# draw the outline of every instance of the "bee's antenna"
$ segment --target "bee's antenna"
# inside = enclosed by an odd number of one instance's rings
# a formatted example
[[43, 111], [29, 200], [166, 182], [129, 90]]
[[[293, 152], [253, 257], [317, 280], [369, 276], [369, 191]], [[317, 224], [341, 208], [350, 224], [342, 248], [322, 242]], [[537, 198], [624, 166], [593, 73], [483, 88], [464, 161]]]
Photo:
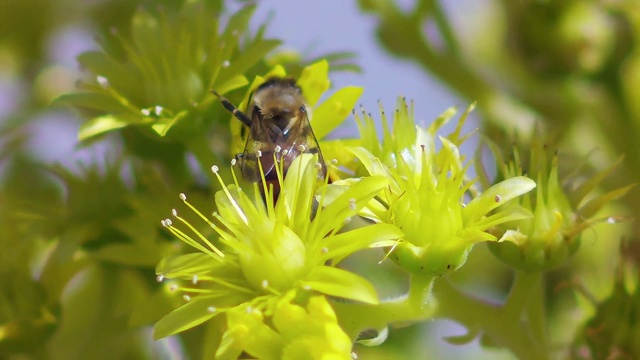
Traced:
[[252, 122], [250, 118], [238, 109], [227, 99], [212, 89], [210, 92], [220, 99], [220, 101], [225, 109], [232, 113], [235, 117], [247, 126], [251, 127]]

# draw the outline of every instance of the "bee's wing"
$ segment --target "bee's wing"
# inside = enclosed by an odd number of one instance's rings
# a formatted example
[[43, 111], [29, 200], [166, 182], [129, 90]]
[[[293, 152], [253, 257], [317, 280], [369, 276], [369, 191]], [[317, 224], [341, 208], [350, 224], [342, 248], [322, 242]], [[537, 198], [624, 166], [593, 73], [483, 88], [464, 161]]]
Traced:
[[252, 123], [242, 156], [240, 160], [243, 175], [247, 180], [256, 182], [261, 180], [260, 169], [261, 165], [266, 178], [269, 179], [276, 176], [274, 168], [275, 166], [273, 154], [278, 142], [283, 135], [277, 128], [269, 127], [266, 121], [260, 116], [259, 111], [253, 111]]
[[302, 112], [296, 129], [291, 129], [287, 136], [292, 140], [288, 142], [287, 153], [284, 160], [285, 165], [289, 165], [296, 157], [303, 153], [318, 154], [318, 162], [320, 165], [320, 170], [318, 174], [318, 179], [324, 179], [327, 173], [326, 164], [324, 161], [318, 142], [314, 134], [306, 111]]

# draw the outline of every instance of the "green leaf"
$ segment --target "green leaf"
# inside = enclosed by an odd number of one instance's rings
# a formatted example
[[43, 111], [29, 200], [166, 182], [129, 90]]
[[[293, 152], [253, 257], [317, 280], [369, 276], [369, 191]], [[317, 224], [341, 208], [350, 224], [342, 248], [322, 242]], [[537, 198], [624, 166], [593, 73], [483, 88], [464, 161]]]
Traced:
[[143, 123], [140, 118], [127, 114], [122, 114], [118, 115], [107, 115], [94, 118], [82, 124], [78, 133], [78, 141], [84, 141], [97, 136], [102, 135], [115, 130], [118, 130], [133, 124], [139, 124]]
[[118, 113], [130, 110], [127, 106], [118, 101], [111, 96], [100, 93], [81, 92], [79, 93], [71, 93], [62, 95], [52, 101], [52, 105], [56, 105], [63, 104], [69, 106], [92, 109], [113, 113]]
[[341, 227], [346, 219], [357, 214], [361, 208], [365, 206], [369, 201], [372, 198], [390, 183], [387, 178], [379, 176], [370, 176], [362, 179], [343, 193], [329, 205], [320, 210], [313, 223], [313, 229], [310, 233], [311, 238], [321, 237], [333, 230]]
[[240, 56], [235, 59], [227, 68], [223, 70], [217, 82], [221, 83], [225, 83], [234, 77], [236, 77], [244, 73], [257, 63], [266, 57], [266, 55], [280, 45], [282, 41], [276, 40], [263, 40], [256, 43], [252, 44], [246, 49], [241, 52]]
[[319, 139], [323, 138], [344, 121], [347, 116], [351, 113], [363, 91], [362, 87], [349, 86], [339, 90], [314, 110], [311, 123], [315, 136]]
[[347, 256], [360, 250], [365, 249], [381, 241], [394, 240], [400, 239], [404, 236], [403, 232], [394, 225], [386, 224], [375, 224], [367, 226], [326, 238], [326, 247], [329, 251], [323, 255], [323, 260], [334, 259], [334, 265]]
[[202, 295], [192, 299], [184, 305], [168, 314], [156, 323], [154, 327], [154, 339], [157, 340], [186, 330], [196, 326], [210, 319], [219, 314], [219, 312], [212, 312], [208, 309], [215, 306], [213, 297], [203, 296]]
[[171, 128], [177, 124], [190, 113], [188, 110], [183, 110], [176, 115], [172, 118], [166, 118], [160, 119], [150, 127], [159, 135], [164, 137]]
[[297, 83], [301, 88], [309, 106], [313, 108], [318, 101], [322, 94], [328, 90], [330, 83], [328, 79], [328, 62], [324, 59], [305, 68]]
[[633, 184], [614, 190], [590, 200], [580, 207], [579, 212], [582, 218], [589, 218], [594, 215], [600, 209], [605, 205], [610, 202], [622, 197], [631, 189], [636, 186], [636, 184]]
[[229, 79], [225, 82], [219, 85], [217, 85], [213, 88], [220, 94], [226, 94], [226, 93], [241, 87], [248, 85], [249, 83], [248, 79], [243, 75], [236, 75]]
[[207, 254], [200, 252], [166, 257], [159, 262], [156, 268], [156, 274], [165, 276], [169, 278], [186, 277], [196, 274], [210, 273], [213, 267], [219, 263], [218, 261]]
[[493, 186], [485, 191], [479, 196], [473, 199], [463, 210], [463, 215], [466, 221], [474, 221], [480, 218], [492, 210], [514, 198], [526, 193], [530, 191], [536, 187], [536, 183], [529, 178], [520, 176], [505, 180]]
[[362, 302], [370, 304], [378, 304], [379, 300], [376, 292], [372, 285], [365, 279], [353, 273], [337, 268], [326, 266], [320, 266], [313, 269], [303, 284], [316, 291], [329, 295], [338, 297]]

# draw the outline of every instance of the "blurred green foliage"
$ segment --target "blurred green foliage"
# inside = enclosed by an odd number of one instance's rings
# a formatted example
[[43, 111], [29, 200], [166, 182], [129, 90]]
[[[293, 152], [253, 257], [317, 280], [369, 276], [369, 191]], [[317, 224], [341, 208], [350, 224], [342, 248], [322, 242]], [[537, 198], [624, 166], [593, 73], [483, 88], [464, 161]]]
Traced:
[[[7, 114], [0, 129], [1, 159], [0, 220], [5, 229], [0, 234], [0, 359], [24, 355], [35, 358], [146, 358], [205, 357], [215, 350], [202, 340], [206, 327], [180, 335], [180, 339], [152, 341], [151, 324], [176, 307], [181, 299], [166, 295], [167, 289], [155, 281], [154, 268], [164, 256], [185, 252], [159, 225], [177, 201], [177, 192], [189, 190], [191, 201], [210, 213], [214, 189], [202, 175], [212, 164], [230, 161], [228, 124], [230, 117], [208, 91], [214, 86], [225, 94], [272, 67], [279, 58], [291, 74], [296, 75], [312, 60], [273, 51], [282, 42], [264, 38], [265, 24], [254, 33], [248, 29], [256, 5], [245, 6], [235, 14], [229, 14], [221, 0], [122, 1], [118, 0], [89, 3], [77, 1], [8, 1], [0, 3], [0, 70], [15, 91], [17, 102], [2, 112]], [[62, 111], [59, 104], [78, 106], [84, 119], [78, 136], [80, 148], [89, 148], [99, 141], [110, 149], [81, 165], [47, 163], [29, 146], [48, 139], [32, 139], [30, 127]], [[67, 29], [96, 35], [98, 49], [76, 54], [84, 73], [57, 63], [60, 57], [51, 46]], [[357, 70], [348, 52], [327, 55], [344, 70]], [[229, 98], [238, 102], [243, 93], [228, 93]], [[82, 80], [74, 93], [72, 85], [80, 74]], [[53, 78], [43, 76], [57, 69]], [[49, 101], [60, 95], [51, 107]], [[66, 111], [64, 117], [76, 118]]]
[[[192, 1], [112, 0], [97, 2], [38, 0], [5, 0], [0, 3], [0, 74], [14, 88], [15, 99], [0, 126], [0, 317], [0, 358], [142, 358], [209, 357], [216, 350], [204, 340], [214, 325], [193, 329], [173, 339], [152, 342], [150, 325], [182, 302], [154, 280], [154, 268], [162, 257], [185, 251], [162, 230], [159, 222], [176, 203], [178, 192], [189, 190], [190, 200], [201, 209], [211, 211], [214, 183], [199, 175], [211, 165], [229, 160], [228, 114], [221, 111], [208, 91], [211, 86], [222, 86], [233, 103], [238, 103], [244, 93], [233, 89], [280, 63], [294, 76], [315, 59], [305, 59], [296, 54], [273, 52], [280, 41], [264, 38], [264, 26], [255, 33], [248, 30], [253, 6], [249, 5], [231, 18], [221, 0]], [[526, 149], [535, 122], [544, 127], [549, 148], [560, 149], [560, 158], [594, 170], [606, 168], [624, 153], [623, 169], [608, 179], [607, 189], [638, 182], [640, 175], [640, 104], [640, 9], [634, 0], [605, 1], [530, 1], [486, 0], [473, 20], [469, 12], [443, 1], [418, 0], [406, 11], [390, 0], [359, 0], [363, 13], [376, 17], [378, 37], [387, 51], [417, 64], [466, 99], [478, 101], [484, 133], [504, 149], [511, 148], [515, 132]], [[627, 314], [638, 314], [637, 287], [613, 281], [619, 239], [624, 236], [632, 243], [639, 241], [640, 227], [634, 222], [624, 234], [598, 228], [591, 251], [581, 251], [574, 263], [547, 274], [546, 297], [554, 345], [574, 345], [573, 357], [638, 356], [637, 321], [614, 311], [622, 306]], [[53, 97], [69, 91], [79, 74], [56, 63], [50, 44], [62, 30], [75, 27], [96, 34], [100, 49], [79, 56], [80, 64], [103, 77], [83, 77], [79, 92], [57, 101], [82, 106], [85, 119], [80, 132], [81, 148], [103, 140], [111, 149], [105, 157], [74, 170], [45, 162], [30, 147], [30, 126], [38, 126], [37, 120], [62, 110], [48, 106]], [[468, 265], [450, 279], [465, 285], [475, 276], [475, 285], [503, 296], [511, 276], [484, 251], [474, 251]], [[423, 336], [416, 327], [393, 333], [378, 355], [398, 356], [394, 347], [408, 355]], [[575, 321], [576, 299], [571, 292], [556, 291], [570, 281], [577, 281], [596, 297]], [[332, 69], [358, 71], [349, 52], [322, 56], [337, 64]], [[624, 198], [623, 207], [608, 210], [636, 215], [640, 193], [637, 189]], [[593, 337], [594, 330], [606, 331], [625, 319], [625, 329], [609, 336]], [[636, 269], [639, 257], [628, 256], [624, 265]], [[630, 271], [624, 279], [637, 286], [638, 273]], [[639, 252], [631, 246], [626, 255]]]
[[[559, 1], [525, 1], [489, 0], [462, 4], [433, 0], [419, 0], [409, 4], [380, 0], [359, 0], [360, 9], [375, 18], [377, 35], [381, 45], [392, 54], [416, 64], [461, 96], [471, 101], [477, 101], [481, 116], [482, 133], [507, 152], [515, 144], [522, 150], [521, 159], [526, 159], [533, 142], [543, 142], [546, 148], [558, 151], [560, 172], [567, 178], [592, 174], [616, 163], [621, 154], [626, 155], [622, 165], [605, 182], [604, 189], [638, 183], [640, 179], [640, 113], [638, 103], [640, 96], [640, 8], [634, 0], [611, 1], [583, 0]], [[625, 302], [634, 297], [634, 290], [613, 289], [614, 269], [619, 258], [617, 246], [623, 237], [634, 243], [640, 242], [640, 225], [631, 221], [622, 234], [618, 228], [585, 233], [588, 245], [572, 263], [546, 275], [546, 287], [552, 337], [560, 344], [570, 343], [575, 326], [587, 333], [594, 329], [584, 321], [594, 310], [595, 303], [587, 304], [566, 291], [558, 292], [558, 288], [583, 286], [603, 304]], [[636, 332], [631, 331], [622, 336], [609, 336], [605, 343], [586, 342], [573, 356], [583, 358], [602, 358], [609, 357], [634, 358], [640, 355], [626, 344], [640, 341]], [[622, 199], [622, 207], [609, 207], [608, 213], [637, 216], [640, 193], [636, 187]], [[576, 321], [577, 307], [583, 317]], [[459, 281], [470, 281], [462, 276]]]

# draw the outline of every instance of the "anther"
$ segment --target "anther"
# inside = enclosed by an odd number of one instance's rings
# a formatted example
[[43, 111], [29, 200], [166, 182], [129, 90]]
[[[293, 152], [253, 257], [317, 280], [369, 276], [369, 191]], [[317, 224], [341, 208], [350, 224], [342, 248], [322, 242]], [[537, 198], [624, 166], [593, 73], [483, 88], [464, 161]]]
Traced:
[[164, 278], [164, 275], [160, 274], [162, 275], [158, 275], [156, 278], [157, 282], [162, 282]]
[[109, 83], [107, 78], [103, 76], [97, 76], [96, 81], [97, 79], [98, 84], [104, 88], [105, 88], [109, 87]]
[[219, 167], [217, 165], [213, 165], [211, 168], [212, 172], [217, 174], [219, 170]]
[[180, 200], [185, 201], [186, 201], [186, 195], [184, 193], [180, 193], [179, 196]]
[[178, 216], [177, 211], [176, 209], [172, 209], [172, 211], [171, 211], [173, 216], [176, 217]]
[[194, 276], [193, 274], [192, 281], [192, 282], [194, 285], [197, 284], [198, 280], [198, 276], [196, 273]]
[[183, 297], [184, 301], [189, 302], [191, 299], [192, 298], [188, 295], [187, 294], [183, 295]]

